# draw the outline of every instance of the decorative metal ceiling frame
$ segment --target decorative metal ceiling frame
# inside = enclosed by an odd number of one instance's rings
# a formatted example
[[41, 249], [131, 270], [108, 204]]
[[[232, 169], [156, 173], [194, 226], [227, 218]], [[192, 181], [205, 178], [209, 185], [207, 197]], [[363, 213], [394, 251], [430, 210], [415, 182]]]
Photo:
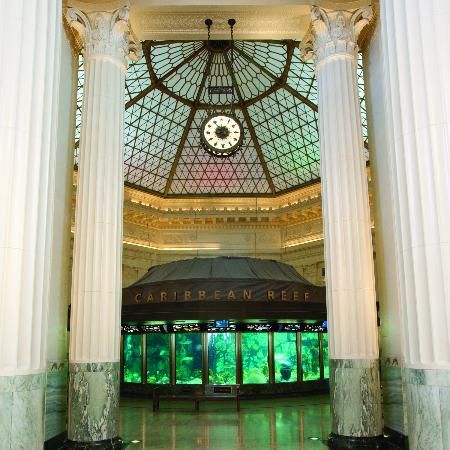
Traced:
[[[210, 52], [208, 59], [201, 83], [200, 83], [194, 104], [191, 108], [190, 114], [189, 115], [179, 144], [177, 150], [169, 175], [165, 188], [164, 192], [164, 196], [168, 195], [173, 179], [174, 175], [180, 159], [182, 151], [184, 147], [190, 130], [194, 119], [197, 112], [200, 98], [207, 80], [207, 78], [210, 72], [213, 56]], [[203, 45], [202, 49], [206, 47]]]
[[175, 98], [179, 101], [193, 107], [194, 103], [181, 96], [176, 95], [171, 91], [165, 88], [164, 83], [170, 76], [174, 74], [186, 64], [187, 64], [191, 61], [206, 49], [205, 44], [191, 54], [188, 58], [183, 59], [182, 61], [167, 72], [162, 77], [158, 78], [154, 72], [152, 66], [150, 59], [149, 50], [150, 45], [149, 45], [147, 40], [143, 45], [144, 54], [147, 66], [152, 82], [149, 86], [142, 91], [136, 96], [129, 100], [125, 105], [125, 110], [132, 106], [155, 89], [161, 90], [165, 93]]
[[229, 59], [227, 53], [225, 53], [224, 56], [226, 64], [236, 90], [241, 109], [256, 150], [265, 175], [272, 193], [272, 194], [276, 195], [276, 189], [269, 171], [258, 139], [246, 105], [243, 99], [242, 95], [235, 77], [234, 71], [232, 67]]
[[[226, 65], [236, 91], [239, 103], [225, 105], [225, 109], [237, 109], [241, 110], [261, 165], [272, 195], [278, 195], [292, 189], [290, 188], [277, 191], [263, 154], [260, 143], [247, 108], [280, 89], [284, 89], [313, 111], [317, 113], [317, 105], [313, 102], [296, 91], [287, 82], [293, 54], [298, 42], [286, 40], [282, 41], [276, 41], [266, 40], [261, 42], [286, 46], [287, 52], [283, 72], [278, 78], [244, 51], [235, 45], [231, 46], [223, 52]], [[200, 102], [208, 75], [210, 74], [213, 61], [213, 54], [211, 50], [206, 64], [202, 80], [200, 84], [194, 102], [172, 91], [165, 86], [164, 82], [208, 48], [206, 41], [196, 50], [159, 78], [153, 68], [150, 53], [151, 47], [172, 44], [178, 41], [144, 41], [143, 47], [146, 63], [151, 81], [150, 85], [126, 103], [125, 108], [128, 109], [155, 89], [159, 90], [191, 108], [187, 121], [176, 152], [164, 191], [163, 196], [174, 196], [174, 194], [169, 194], [175, 173], [193, 121], [198, 110], [218, 109], [218, 105], [212, 105]], [[234, 50], [248, 62], [256, 67], [270, 79], [274, 82], [271, 87], [257, 95], [245, 100], [241, 92], [227, 53]], [[212, 195], [243, 196], [239, 194], [210, 194]], [[161, 196], [161, 192], [149, 191]], [[254, 196], [259, 194], [249, 194]], [[204, 196], [208, 194], [200, 194]]]

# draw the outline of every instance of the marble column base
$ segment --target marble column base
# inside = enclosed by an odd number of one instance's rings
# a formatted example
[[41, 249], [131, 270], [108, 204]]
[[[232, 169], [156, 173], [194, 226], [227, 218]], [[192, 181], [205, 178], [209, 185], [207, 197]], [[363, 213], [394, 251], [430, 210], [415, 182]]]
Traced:
[[69, 403], [68, 426], [68, 440], [80, 443], [93, 443], [97, 441], [111, 441], [118, 437], [119, 378], [120, 367], [118, 362], [106, 362], [104, 363], [69, 363]]
[[50, 361], [47, 366], [47, 378], [45, 404], [45, 440], [47, 441], [66, 432], [67, 404], [67, 361]]
[[46, 378], [45, 373], [29, 375], [0, 376], [0, 403], [1, 407], [0, 418], [0, 449], [29, 450], [41, 450], [44, 442], [44, 398]]
[[387, 450], [387, 443], [383, 436], [371, 437], [354, 437], [342, 436], [331, 434], [328, 440], [328, 444], [331, 449], [338, 450]]
[[410, 448], [415, 449], [450, 450], [450, 370], [420, 369], [412, 369], [406, 368], [404, 371], [404, 379], [406, 386], [408, 425], [408, 437]]
[[390, 366], [383, 364], [381, 368], [382, 401], [384, 422], [384, 426], [404, 435], [407, 433], [406, 421], [407, 423], [405, 400], [404, 398], [406, 394], [404, 389], [402, 367], [398, 366]]
[[332, 436], [338, 436], [350, 438], [366, 438], [382, 436], [383, 426], [382, 422], [379, 365], [378, 359], [374, 360], [330, 359], [330, 388], [331, 406]]
[[81, 442], [67, 441], [60, 450], [122, 450], [128, 446], [119, 438], [115, 438], [102, 441], [90, 442]]

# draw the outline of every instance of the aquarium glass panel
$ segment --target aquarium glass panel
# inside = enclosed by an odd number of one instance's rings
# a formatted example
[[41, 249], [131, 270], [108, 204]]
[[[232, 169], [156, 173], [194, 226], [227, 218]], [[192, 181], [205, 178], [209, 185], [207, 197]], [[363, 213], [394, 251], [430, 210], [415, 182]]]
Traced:
[[302, 352], [302, 361], [303, 379], [304, 381], [315, 380], [320, 379], [319, 346], [319, 334], [315, 333], [301, 332]]
[[181, 384], [202, 384], [202, 337], [201, 333], [180, 333], [176, 335], [176, 383]]
[[324, 377], [325, 379], [329, 378], [329, 363], [328, 344], [328, 333], [323, 333], [323, 352], [324, 372]]
[[236, 384], [236, 348], [235, 344], [236, 340], [236, 335], [233, 333], [208, 333], [208, 360], [209, 382], [211, 384]]
[[167, 334], [154, 333], [156, 334], [146, 334], [147, 369], [147, 383], [156, 384], [170, 384], [170, 344], [169, 340], [170, 336]]
[[276, 332], [274, 335], [274, 353], [275, 375], [275, 382], [297, 382], [297, 357], [296, 332]]
[[142, 383], [142, 335], [137, 334], [135, 335], [123, 335], [123, 354], [124, 376], [124, 382], [137, 383]]
[[242, 333], [242, 360], [243, 382], [245, 384], [263, 384], [269, 382], [268, 355], [268, 333], [262, 332], [258, 333]]

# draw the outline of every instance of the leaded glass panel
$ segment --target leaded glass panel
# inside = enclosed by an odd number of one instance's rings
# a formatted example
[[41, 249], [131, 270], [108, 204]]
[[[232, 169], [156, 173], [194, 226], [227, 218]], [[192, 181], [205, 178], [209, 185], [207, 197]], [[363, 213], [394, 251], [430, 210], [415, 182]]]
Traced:
[[[366, 146], [368, 143], [368, 138], [367, 115], [365, 96], [363, 70], [363, 60], [362, 53], [359, 53], [358, 56], [357, 75], [358, 91], [360, 105], [362, 128], [363, 139]], [[369, 159], [369, 153], [366, 147], [365, 152], [366, 161]]]
[[297, 46], [294, 51], [290, 68], [288, 74], [287, 83], [301, 95], [317, 104], [317, 82], [315, 76], [314, 65], [313, 61], [305, 62], [301, 59], [300, 49]]
[[319, 140], [317, 128], [317, 114], [308, 106], [304, 104], [281, 88], [274, 93], [264, 98], [248, 108], [256, 132], [259, 137], [264, 158], [277, 190], [282, 191], [295, 186], [299, 183], [305, 183], [319, 177]]
[[[226, 193], [239, 194], [266, 192], [270, 191], [264, 171], [252, 142], [247, 138], [244, 143], [243, 147], [238, 153], [231, 157], [222, 159], [216, 158], [205, 152], [200, 143], [200, 125], [207, 115], [207, 111], [199, 110], [196, 114], [191, 128], [181, 153], [179, 162], [171, 186], [170, 193], [177, 194], [222, 194]], [[238, 118], [243, 121], [242, 113], [237, 111]], [[248, 130], [244, 123], [244, 131], [248, 137]]]
[[[125, 139], [124, 176], [126, 182], [161, 195], [274, 195], [319, 179], [319, 165], [317, 109], [317, 87], [313, 63], [302, 61], [297, 41], [236, 41], [234, 50], [227, 44], [220, 50], [211, 51], [205, 41], [144, 41], [143, 48], [145, 56], [138, 61], [130, 63], [127, 72], [124, 102], [126, 106], [124, 135]], [[220, 104], [228, 110], [234, 100], [233, 108], [244, 127], [244, 145], [238, 153], [225, 161], [210, 157], [200, 145], [200, 128], [202, 119]], [[79, 56], [74, 163], [78, 165], [78, 158], [84, 78], [83, 57]], [[358, 58], [357, 79], [361, 113], [365, 158], [369, 157], [367, 147], [368, 136], [362, 58], [361, 53]], [[209, 87], [233, 87], [234, 94], [209, 94]]]
[[126, 87], [125, 102], [128, 102], [150, 86], [151, 82], [147, 64], [144, 57], [138, 61], [134, 62], [130, 62], [127, 72], [126, 81]]
[[151, 42], [150, 40], [148, 53], [151, 67], [154, 74], [157, 78], [165, 78], [169, 72], [178, 67], [182, 67], [187, 61], [191, 60], [192, 56], [203, 47], [203, 41], [190, 41], [172, 42], [168, 41], [164, 42]]

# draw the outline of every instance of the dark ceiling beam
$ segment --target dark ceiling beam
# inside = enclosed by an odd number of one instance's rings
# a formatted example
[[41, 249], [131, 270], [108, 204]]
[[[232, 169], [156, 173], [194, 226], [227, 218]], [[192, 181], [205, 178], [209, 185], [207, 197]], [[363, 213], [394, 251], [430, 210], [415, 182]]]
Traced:
[[194, 103], [192, 107], [189, 115], [179, 144], [177, 150], [168, 178], [165, 188], [164, 192], [164, 196], [167, 196], [170, 190], [176, 170], [177, 166], [178, 166], [182, 151], [184, 147], [196, 113], [198, 109], [197, 106], [199, 102], [209, 74], [211, 69], [213, 55], [214, 54], [210, 53], [208, 59], [205, 69]]
[[150, 46], [150, 41], [146, 41], [142, 44], [142, 48], [144, 56], [146, 63], [147, 69], [151, 79], [151, 82], [154, 83], [157, 81], [157, 77], [153, 69], [152, 64], [150, 58], [150, 50], [151, 44]]
[[227, 53], [225, 53], [224, 56], [227, 68], [229, 72], [238, 97], [239, 101], [241, 105], [241, 109], [256, 150], [262, 167], [268, 183], [271, 190], [272, 194], [276, 195], [276, 191], [274, 183], [269, 171], [255, 130], [246, 106], [243, 99], [241, 92], [239, 88]]
[[[147, 40], [143, 42], [143, 47], [154, 47], [158, 46], [171, 44], [178, 43], [185, 43], [188, 41], [184, 40]], [[197, 40], [200, 41], [202, 40]]]
[[[145, 56], [149, 73], [153, 81], [149, 86], [142, 91], [136, 96], [129, 100], [125, 105], [125, 109], [127, 109], [136, 103], [144, 97], [149, 93], [156, 88], [162, 88], [164, 81], [168, 79], [172, 75], [177, 72], [180, 68], [187, 64], [200, 54], [205, 48], [205, 45], [204, 45], [194, 52], [187, 58], [174, 67], [163, 76], [157, 80], [152, 68], [148, 57], [148, 51], [145, 52]], [[172, 92], [170, 96], [173, 96]], [[183, 103], [187, 103], [184, 100]]]
[[283, 72], [281, 76], [282, 83], [286, 83], [288, 78], [289, 73], [295, 48], [298, 46], [298, 43], [294, 41], [288, 41], [286, 45], [287, 45], [287, 50], [286, 63]]
[[247, 108], [252, 105], [269, 96], [278, 90], [282, 88], [282, 86], [281, 85], [274, 83], [270, 88], [256, 96], [249, 99], [245, 101], [244, 102], [245, 107]]
[[191, 127], [196, 113], [197, 109], [194, 105], [191, 110], [186, 122], [177, 150], [166, 184], [163, 195], [167, 196], [170, 190], [171, 185], [181, 156], [182, 151], [184, 147]]
[[192, 107], [196, 106], [194, 101], [190, 100], [185, 97], [176, 94], [168, 88], [163, 84], [159, 84], [159, 86], [157, 86], [158, 90], [173, 98], [177, 101], [186, 105], [190, 107]]
[[281, 87], [286, 90], [303, 103], [310, 107], [313, 111], [317, 112], [318, 108], [317, 104], [316, 104], [299, 93], [296, 90], [286, 83], [281, 86]]

